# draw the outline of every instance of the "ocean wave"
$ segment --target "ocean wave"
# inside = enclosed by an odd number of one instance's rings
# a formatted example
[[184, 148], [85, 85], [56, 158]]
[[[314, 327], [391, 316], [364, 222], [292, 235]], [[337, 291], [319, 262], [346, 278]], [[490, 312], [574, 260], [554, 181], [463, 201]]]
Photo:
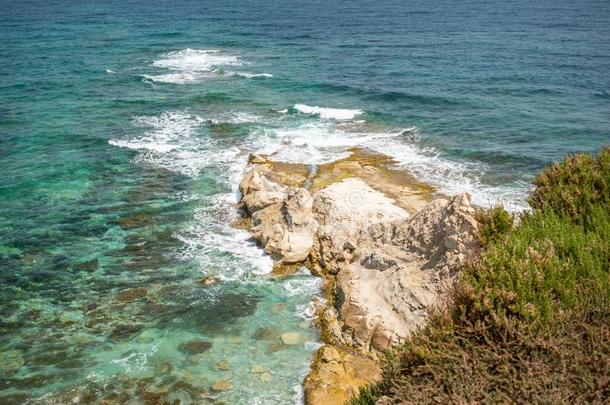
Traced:
[[[170, 52], [165, 54], [159, 59], [153, 62], [152, 66], [159, 68], [170, 70], [172, 73], [158, 74], [145, 74], [141, 76], [146, 80], [154, 82], [165, 83], [183, 84], [195, 82], [203, 79], [219, 75], [223, 75], [223, 68], [230, 66], [240, 66], [244, 64], [239, 57], [217, 49], [207, 49], [201, 50], [188, 48], [183, 50]], [[246, 75], [256, 76], [255, 74], [243, 73]]]
[[243, 64], [237, 56], [229, 54], [217, 49], [201, 50], [187, 48], [180, 51], [169, 52], [162, 58], [153, 62], [152, 66], [173, 70], [193, 72], [207, 72], [215, 70], [219, 66], [239, 66]]
[[357, 109], [348, 109], [328, 108], [324, 108], [316, 106], [310, 106], [303, 104], [295, 104], [293, 108], [298, 111], [304, 114], [317, 115], [324, 119], [349, 120], [354, 118], [359, 115], [363, 114], [364, 111]]

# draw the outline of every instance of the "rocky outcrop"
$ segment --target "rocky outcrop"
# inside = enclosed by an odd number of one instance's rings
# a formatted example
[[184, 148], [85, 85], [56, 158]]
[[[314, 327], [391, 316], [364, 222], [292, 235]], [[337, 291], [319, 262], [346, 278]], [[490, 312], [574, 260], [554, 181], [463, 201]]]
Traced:
[[335, 287], [336, 307], [328, 310], [338, 312], [337, 318], [342, 321], [341, 335], [337, 336], [339, 341], [366, 351], [381, 352], [400, 340], [405, 338], [425, 321], [428, 310], [436, 304], [447, 285], [453, 278], [468, 254], [477, 245], [474, 236], [477, 224], [473, 217], [474, 210], [470, 205], [470, 197], [465, 194], [446, 200], [435, 200], [411, 218], [374, 224], [363, 230], [356, 241], [350, 264], [337, 274]]
[[278, 262], [290, 264], [304, 261], [308, 256], [313, 245], [318, 226], [312, 212], [313, 200], [307, 189], [301, 188], [287, 188], [277, 183], [271, 182], [264, 174], [269, 170], [264, 166], [258, 166], [249, 172], [241, 183], [240, 188], [243, 195], [242, 202], [245, 209], [250, 213], [252, 221], [251, 231], [254, 238], [260, 242], [267, 253]]
[[[300, 166], [272, 162], [261, 155], [250, 160], [253, 165], [241, 183], [242, 208], [251, 219], [250, 233], [277, 263], [288, 264], [306, 261], [313, 271], [328, 278], [332, 287], [330, 305], [317, 309], [326, 342], [336, 346], [324, 346], [320, 351], [305, 384], [308, 403], [331, 404], [344, 402], [357, 386], [372, 381], [380, 374], [368, 366], [380, 353], [408, 336], [425, 322], [428, 311], [436, 305], [468, 255], [476, 246], [475, 233], [477, 226], [469, 194], [449, 198], [437, 198], [427, 204], [431, 194], [420, 191], [398, 189], [396, 184], [378, 177], [387, 169], [372, 166], [367, 162], [384, 161], [368, 157], [362, 162], [351, 160], [320, 168], [317, 172], [311, 172]], [[410, 204], [414, 198], [420, 198], [416, 204]], [[360, 176], [351, 175], [349, 169]]]

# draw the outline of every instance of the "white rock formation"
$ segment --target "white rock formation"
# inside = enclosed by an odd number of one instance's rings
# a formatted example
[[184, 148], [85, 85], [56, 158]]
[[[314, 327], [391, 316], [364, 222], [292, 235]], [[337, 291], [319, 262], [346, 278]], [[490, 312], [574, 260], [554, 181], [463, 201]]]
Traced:
[[434, 305], [467, 256], [476, 246], [475, 233], [477, 226], [469, 195], [463, 194], [449, 200], [437, 198], [412, 217], [393, 201], [358, 178], [350, 178], [331, 184], [311, 195], [305, 188], [289, 187], [270, 180], [270, 174], [282, 178], [262, 159], [244, 178], [240, 185], [243, 206], [252, 217], [251, 234], [278, 263], [298, 263], [310, 258], [313, 263], [319, 265], [324, 273], [336, 275], [335, 292], [335, 308], [328, 308], [323, 315], [336, 341], [373, 353], [382, 351], [407, 336], [424, 322], [428, 311]]

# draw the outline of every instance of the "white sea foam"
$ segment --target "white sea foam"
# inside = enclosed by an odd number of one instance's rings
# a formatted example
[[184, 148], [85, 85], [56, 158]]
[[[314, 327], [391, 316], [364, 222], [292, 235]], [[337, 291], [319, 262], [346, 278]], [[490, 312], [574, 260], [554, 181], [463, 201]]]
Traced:
[[229, 76], [234, 76], [246, 78], [250, 79], [265, 78], [273, 78], [273, 75], [268, 73], [260, 73], [240, 72], [227, 72], [226, 74]]
[[134, 119], [135, 124], [150, 129], [142, 135], [127, 139], [111, 140], [108, 142], [112, 145], [120, 147], [143, 151], [151, 151], [160, 154], [165, 154], [180, 147], [184, 140], [192, 136], [203, 121], [200, 117], [182, 112], [168, 112], [157, 116], [138, 117]]
[[436, 148], [420, 146], [417, 126], [391, 132], [375, 131], [362, 125], [358, 129], [358, 124], [349, 126], [337, 125], [328, 121], [321, 121], [316, 123], [306, 123], [299, 126], [275, 129], [264, 129], [253, 135], [252, 140], [258, 149], [278, 160], [311, 164], [322, 164], [349, 156], [349, 148], [360, 147], [391, 156], [397, 161], [397, 166], [405, 169], [422, 181], [438, 187], [440, 191], [449, 195], [465, 192], [470, 192], [474, 197], [475, 203], [486, 206], [502, 201], [515, 210], [525, 209], [524, 196], [525, 188], [519, 185], [512, 188], [506, 187], [492, 187], [485, 184], [482, 179], [489, 167], [482, 163], [455, 160], [447, 158]]
[[153, 66], [173, 70], [188, 72], [207, 72], [215, 70], [218, 66], [238, 66], [243, 64], [237, 56], [228, 54], [220, 50], [198, 50], [189, 48], [180, 51], [170, 52], [166, 54], [160, 59], [153, 62]]
[[310, 106], [303, 104], [295, 104], [293, 108], [298, 111], [304, 114], [317, 115], [324, 119], [346, 120], [350, 120], [363, 113], [363, 111], [358, 109], [348, 109], [328, 108], [324, 108], [316, 106]]
[[[203, 79], [223, 74], [222, 69], [228, 66], [240, 66], [244, 64], [239, 57], [220, 50], [213, 49], [201, 50], [187, 48], [187, 49], [167, 53], [151, 64], [155, 67], [170, 70], [170, 73], [154, 74], [145, 74], [141, 76], [146, 80], [152, 82], [182, 84], [196, 82]], [[244, 73], [253, 77], [254, 74]]]
[[203, 206], [196, 210], [194, 217], [187, 228], [175, 236], [182, 241], [184, 246], [179, 255], [182, 260], [196, 260], [203, 269], [214, 268], [223, 269], [219, 274], [213, 274], [225, 280], [245, 279], [251, 274], [259, 275], [271, 272], [273, 265], [271, 258], [262, 251], [254, 242], [246, 231], [233, 228], [231, 225], [236, 217], [236, 211], [234, 207], [237, 199], [233, 193], [224, 193], [205, 198]]
[[213, 137], [200, 134], [200, 129], [207, 121], [201, 117], [182, 111], [169, 111], [156, 116], [149, 116], [137, 117], [133, 120], [135, 125], [144, 129], [144, 133], [138, 136], [109, 140], [110, 145], [137, 150], [136, 161], [153, 165], [167, 169], [186, 176], [195, 177], [206, 167], [233, 164], [241, 150], [235, 146], [220, 145]]
[[182, 72], [178, 73], [172, 73], [157, 75], [142, 75], [143, 79], [147, 81], [157, 82], [162, 83], [173, 83], [178, 84], [189, 83], [194, 82], [200, 79], [202, 75], [198, 73], [186, 72]]

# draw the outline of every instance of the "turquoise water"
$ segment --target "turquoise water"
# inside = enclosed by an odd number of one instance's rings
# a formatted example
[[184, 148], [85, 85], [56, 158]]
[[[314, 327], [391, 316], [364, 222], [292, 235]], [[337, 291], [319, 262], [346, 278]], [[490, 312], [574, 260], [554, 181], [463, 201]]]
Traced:
[[[284, 279], [269, 278], [271, 263], [242, 232], [231, 228], [238, 183], [250, 151], [263, 150], [279, 159], [317, 164], [344, 156], [348, 147], [358, 146], [393, 155], [399, 166], [448, 193], [471, 191], [482, 206], [501, 201], [513, 209], [522, 209], [530, 180], [544, 165], [574, 151], [593, 151], [610, 142], [610, 5], [605, 1], [536, 1], [450, 2], [446, 1], [308, 2], [298, 5], [275, 1], [106, 1], [0, 1], [0, 261], [0, 403], [68, 403], [77, 398], [85, 404], [102, 399], [119, 403], [156, 403], [160, 401], [288, 404], [302, 400], [300, 385], [320, 338], [311, 323], [311, 302], [319, 296], [320, 281], [304, 272]], [[299, 333], [299, 345], [283, 345], [282, 333]], [[218, 380], [232, 381], [232, 388], [218, 392], [210, 388]], [[220, 282], [206, 287], [198, 282], [205, 276], [219, 276]]]

